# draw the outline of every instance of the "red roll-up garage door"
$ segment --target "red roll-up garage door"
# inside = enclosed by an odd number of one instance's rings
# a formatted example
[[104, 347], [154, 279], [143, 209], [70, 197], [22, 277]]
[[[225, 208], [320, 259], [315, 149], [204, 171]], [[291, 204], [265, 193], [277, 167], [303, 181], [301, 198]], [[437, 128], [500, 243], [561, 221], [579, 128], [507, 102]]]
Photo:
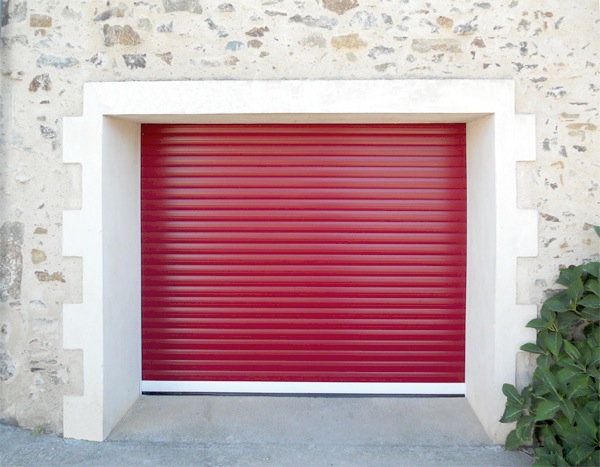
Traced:
[[464, 124], [402, 125], [394, 124], [259, 124], [255, 125], [142, 125], [142, 352], [144, 381], [214, 381], [464, 383], [465, 320], [466, 216], [465, 128]]

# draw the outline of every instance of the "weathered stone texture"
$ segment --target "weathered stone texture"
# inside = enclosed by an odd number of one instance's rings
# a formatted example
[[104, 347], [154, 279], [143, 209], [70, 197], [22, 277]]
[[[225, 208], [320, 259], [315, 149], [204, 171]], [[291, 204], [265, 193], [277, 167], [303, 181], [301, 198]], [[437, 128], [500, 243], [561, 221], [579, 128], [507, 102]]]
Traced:
[[44, 262], [47, 258], [47, 257], [44, 251], [35, 248], [31, 250], [31, 259], [34, 264], [38, 264]]
[[255, 3], [238, 0], [183, 0], [76, 2], [66, 0], [2, 1], [0, 129], [0, 224], [0, 327], [5, 330], [0, 357], [0, 379], [4, 381], [0, 399], [0, 417], [14, 417], [24, 426], [47, 425], [52, 431], [60, 431], [62, 396], [81, 390], [81, 355], [62, 349], [61, 322], [62, 306], [70, 292], [81, 288], [81, 268], [61, 256], [62, 210], [77, 205], [82, 187], [71, 166], [62, 163], [62, 118], [83, 114], [82, 91], [85, 82], [135, 80], [275, 79], [447, 79], [458, 78], [515, 80], [517, 112], [536, 114], [537, 161], [519, 164], [516, 172], [520, 206], [539, 210], [539, 257], [519, 261], [519, 299], [524, 303], [541, 303], [546, 290], [552, 286], [559, 266], [598, 257], [600, 243], [589, 226], [600, 223], [599, 109], [600, 89], [600, 10], [597, 0], [532, 0], [427, 2], [423, 0], [267, 0]]
[[197, 14], [201, 14], [203, 10], [198, 0], [163, 0], [164, 9], [166, 13], [173, 12], [179, 12], [183, 11]]
[[327, 9], [341, 15], [346, 12], [350, 10], [359, 6], [358, 0], [323, 0], [323, 6]]
[[367, 42], [362, 39], [359, 34], [350, 34], [342, 36], [337, 36], [332, 38], [331, 43], [332, 46], [337, 49], [358, 49], [366, 47], [368, 45]]
[[52, 87], [52, 83], [49, 74], [45, 73], [40, 75], [36, 75], [31, 82], [29, 86], [29, 91], [36, 92], [40, 89], [44, 91], [50, 91]]
[[23, 267], [22, 248], [24, 237], [24, 224], [20, 222], [5, 222], [0, 228], [0, 301], [6, 301], [11, 298], [16, 299], [20, 298]]
[[162, 54], [157, 54], [157, 56], [163, 60], [163, 61], [169, 65], [171, 65], [173, 57], [173, 55], [171, 52], [167, 52]]
[[58, 272], [50, 273], [47, 271], [35, 271], [36, 276], [40, 282], [49, 282], [54, 281], [61, 282], [65, 283], [65, 279], [62, 273]]
[[293, 23], [300, 23], [312, 27], [317, 27], [327, 29], [333, 29], [338, 23], [336, 19], [323, 16], [317, 18], [309, 15], [304, 16], [298, 15], [293, 15], [289, 21]]
[[30, 17], [30, 26], [32, 27], [43, 28], [47, 28], [52, 27], [52, 17], [51, 17], [47, 15], [36, 14], [32, 14]]
[[131, 69], [142, 68], [146, 68], [146, 54], [124, 54], [123, 57], [125, 64]]
[[95, 21], [105, 21], [111, 18], [115, 17], [119, 18], [124, 17], [125, 13], [128, 8], [126, 4], [121, 3], [116, 7], [110, 8], [105, 10], [98, 14], [92, 19]]
[[37, 67], [48, 66], [61, 69], [73, 67], [79, 64], [79, 62], [76, 58], [72, 57], [63, 57], [55, 56], [51, 55], [41, 54], [38, 58], [36, 62]]
[[394, 53], [395, 52], [394, 48], [390, 47], [381, 46], [377, 46], [377, 47], [372, 48], [369, 52], [368, 56], [371, 58], [376, 59], [383, 55], [389, 55]]
[[451, 40], [429, 39], [416, 39], [412, 41], [411, 47], [413, 51], [423, 53], [434, 51], [454, 53], [461, 53], [462, 51], [459, 41], [450, 39]]
[[299, 40], [299, 44], [308, 47], [313, 47], [326, 48], [327, 42], [322, 34], [311, 34]]
[[117, 44], [126, 45], [136, 45], [141, 42], [139, 34], [129, 25], [121, 26], [118, 25], [114, 26], [109, 26], [108, 24], [103, 27], [104, 39], [104, 44], [107, 46], [112, 46]]
[[4, 0], [0, 3], [2, 3], [2, 15], [1, 22], [2, 26], [6, 26], [11, 22], [21, 22], [25, 20], [27, 16], [27, 1]]
[[0, 384], [10, 379], [14, 375], [15, 371], [15, 366], [13, 360], [9, 354], [4, 348], [4, 344], [0, 341]]

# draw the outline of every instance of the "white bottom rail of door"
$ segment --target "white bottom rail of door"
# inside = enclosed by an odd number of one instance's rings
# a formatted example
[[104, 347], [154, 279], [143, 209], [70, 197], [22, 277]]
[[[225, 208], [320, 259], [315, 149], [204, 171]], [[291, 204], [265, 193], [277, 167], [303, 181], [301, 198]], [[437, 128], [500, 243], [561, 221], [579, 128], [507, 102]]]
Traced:
[[340, 382], [317, 383], [313, 382], [239, 382], [235, 381], [219, 382], [189, 381], [141, 381], [141, 391], [145, 393], [235, 393], [240, 394], [244, 393], [257, 394], [345, 394], [368, 395], [465, 395], [466, 383], [374, 383], [360, 382], [356, 383]]

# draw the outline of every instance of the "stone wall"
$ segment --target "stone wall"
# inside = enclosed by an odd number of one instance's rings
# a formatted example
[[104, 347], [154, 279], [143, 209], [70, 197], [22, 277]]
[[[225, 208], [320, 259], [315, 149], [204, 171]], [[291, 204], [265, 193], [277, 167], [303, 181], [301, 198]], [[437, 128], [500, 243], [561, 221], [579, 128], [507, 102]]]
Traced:
[[600, 72], [600, 8], [597, 0], [522, 0], [425, 2], [420, 0], [147, 0], [115, 2], [82, 2], [62, 0], [2, 0], [2, 47], [0, 164], [0, 418], [13, 419], [23, 426], [61, 432], [62, 395], [82, 392], [81, 353], [62, 349], [61, 304], [81, 300], [81, 261], [61, 256], [62, 210], [79, 208], [82, 187], [79, 166], [61, 162], [62, 117], [81, 115], [83, 83], [93, 81], [235, 79], [312, 79], [495, 78], [514, 79], [517, 91], [517, 112], [535, 114], [537, 123], [537, 161], [518, 165], [517, 174], [520, 206], [539, 210], [539, 256], [519, 261], [519, 296], [522, 303], [540, 303], [556, 278], [558, 267], [597, 256], [600, 244], [590, 225], [600, 223], [600, 152], [598, 143]]

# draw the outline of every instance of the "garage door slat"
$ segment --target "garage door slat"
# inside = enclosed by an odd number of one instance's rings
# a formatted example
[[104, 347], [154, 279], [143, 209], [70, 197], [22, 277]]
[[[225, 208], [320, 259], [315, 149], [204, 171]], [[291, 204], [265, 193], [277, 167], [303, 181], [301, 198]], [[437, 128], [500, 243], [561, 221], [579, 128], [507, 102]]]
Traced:
[[360, 177], [351, 178], [333, 177], [321, 177], [317, 178], [305, 177], [296, 177], [291, 175], [287, 177], [257, 177], [253, 178], [243, 177], [193, 177], [185, 176], [169, 178], [157, 177], [144, 177], [144, 188], [153, 190], [172, 187], [185, 188], [223, 188], [228, 189], [232, 187], [241, 188], [297, 188], [310, 189], [327, 187], [329, 189], [344, 189], [349, 187], [365, 189], [466, 189], [466, 180], [460, 177], [448, 179], [442, 177], [430, 178], [422, 178], [406, 177], [402, 179], [395, 179], [387, 177], [376, 178]]

